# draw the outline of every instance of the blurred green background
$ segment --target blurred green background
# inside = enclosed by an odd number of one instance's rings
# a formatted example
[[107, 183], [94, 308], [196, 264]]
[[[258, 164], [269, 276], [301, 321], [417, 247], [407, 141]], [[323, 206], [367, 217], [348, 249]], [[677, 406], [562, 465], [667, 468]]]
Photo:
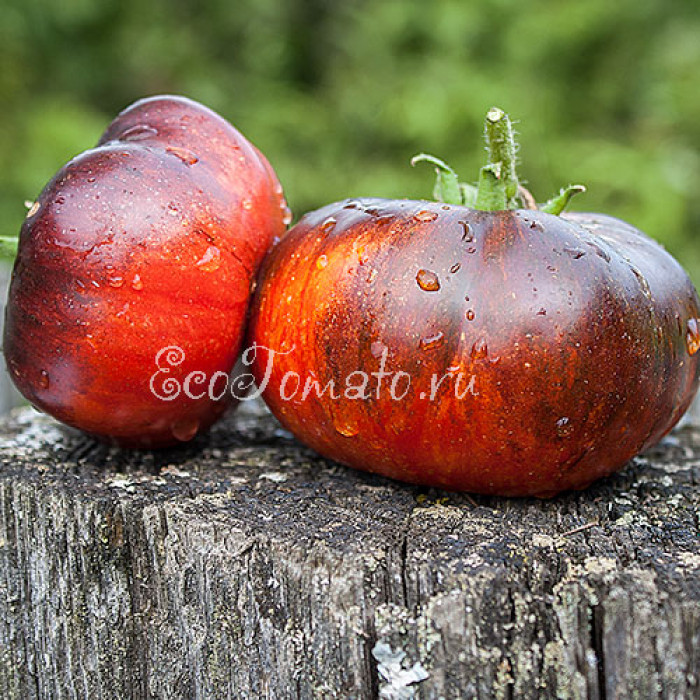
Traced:
[[693, 0], [594, 0], [579, 2], [496, 0], [485, 2], [450, 0], [245, 0], [167, 1], [119, 0], [4, 0], [0, 17], [0, 211], [3, 234], [17, 233], [24, 215], [24, 200], [31, 200], [63, 162], [92, 145], [116, 112], [141, 96], [165, 92], [186, 94], [219, 111], [264, 151], [277, 170], [295, 215], [348, 196], [429, 197], [433, 178], [427, 165], [412, 170], [407, 162], [414, 153], [425, 150], [449, 161], [465, 181], [475, 179], [484, 155], [480, 132], [487, 108], [498, 104], [520, 123], [521, 175], [541, 201], [568, 182], [586, 183], [590, 191], [574, 203], [575, 208], [606, 212], [626, 219], [662, 241], [700, 283], [700, 2]]

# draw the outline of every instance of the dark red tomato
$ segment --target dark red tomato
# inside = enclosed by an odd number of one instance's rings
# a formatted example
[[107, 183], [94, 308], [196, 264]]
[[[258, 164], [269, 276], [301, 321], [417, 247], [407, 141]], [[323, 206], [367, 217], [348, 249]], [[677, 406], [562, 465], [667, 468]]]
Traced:
[[[28, 400], [64, 423], [126, 446], [162, 446], [185, 440], [211, 425], [230, 402], [206, 390], [206, 379], [230, 372], [239, 351], [252, 283], [260, 261], [276, 237], [281, 236], [290, 217], [279, 182], [264, 156], [224, 119], [208, 109], [186, 98], [166, 96], [139, 101], [120, 114], [109, 126], [96, 148], [86, 151], [65, 165], [47, 185], [24, 221], [9, 294], [4, 339], [5, 356], [16, 385]], [[192, 372], [201, 373], [185, 388], [183, 383]], [[154, 377], [159, 365], [167, 370]]]
[[248, 345], [258, 345], [253, 372], [274, 415], [297, 437], [323, 455], [356, 468], [415, 483], [491, 494], [550, 496], [567, 489], [579, 489], [623, 466], [629, 459], [661, 438], [680, 418], [699, 387], [699, 298], [683, 269], [662, 247], [627, 223], [599, 214], [556, 215], [527, 209], [483, 211], [470, 207], [422, 201], [366, 199], [336, 203], [305, 216], [268, 255], [261, 270], [252, 309]]

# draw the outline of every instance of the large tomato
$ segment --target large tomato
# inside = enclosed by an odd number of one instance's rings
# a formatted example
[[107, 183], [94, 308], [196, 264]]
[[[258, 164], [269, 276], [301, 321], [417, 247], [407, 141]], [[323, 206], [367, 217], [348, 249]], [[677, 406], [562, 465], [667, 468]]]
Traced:
[[[289, 216], [278, 180], [264, 156], [223, 118], [201, 105], [181, 97], [164, 96], [142, 100], [127, 108], [110, 124], [96, 147], [74, 158], [53, 177], [30, 210], [22, 228], [7, 306], [4, 347], [8, 367], [18, 388], [33, 404], [67, 424], [126, 446], [162, 446], [189, 439], [216, 420], [228, 403], [219, 390], [207, 392], [204, 379], [230, 372], [239, 351], [252, 283], [261, 259], [274, 240], [284, 232]], [[183, 387], [189, 374], [199, 381]]]
[[[483, 170], [477, 198], [465, 205], [473, 191], [460, 187], [443, 166], [441, 192], [452, 191], [457, 203], [371, 199], [337, 202], [305, 216], [270, 253], [261, 269], [249, 330], [249, 346], [255, 346], [254, 373], [270, 409], [290, 431], [321, 454], [357, 468], [416, 483], [492, 494], [549, 496], [563, 490], [581, 488], [618, 468], [670, 430], [690, 403], [699, 383], [698, 296], [681, 266], [658, 244], [625, 222], [599, 214], [558, 215], [573, 189], [540, 210], [519, 208], [517, 190], [506, 176], [507, 152]], [[494, 110], [489, 117], [503, 125], [505, 116]]]

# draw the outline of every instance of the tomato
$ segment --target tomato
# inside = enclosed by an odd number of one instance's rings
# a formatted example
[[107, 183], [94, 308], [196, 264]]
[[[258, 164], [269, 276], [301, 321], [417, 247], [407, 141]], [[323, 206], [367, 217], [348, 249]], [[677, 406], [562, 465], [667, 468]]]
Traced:
[[625, 222], [600, 214], [558, 214], [576, 187], [567, 190], [541, 210], [517, 207], [519, 197], [502, 159], [484, 168], [476, 199], [473, 190], [459, 185], [441, 161], [438, 193], [451, 192], [457, 203], [363, 198], [336, 203], [306, 215], [272, 250], [262, 266], [252, 308], [248, 344], [255, 356], [252, 367], [269, 408], [288, 430], [322, 455], [357, 468], [413, 483], [491, 494], [547, 497], [567, 489], [579, 489], [616, 470], [670, 430], [690, 404], [699, 380], [698, 296], [683, 269], [660, 245]]
[[[219, 389], [205, 392], [207, 378], [220, 378], [232, 369], [242, 340], [251, 287], [264, 253], [285, 230], [289, 215], [279, 182], [265, 157], [224, 119], [202, 105], [181, 97], [163, 96], [142, 100], [127, 108], [109, 126], [96, 147], [79, 155], [62, 168], [45, 187], [22, 226], [7, 306], [4, 345], [8, 367], [18, 388], [31, 403], [65, 423], [102, 438], [125, 446], [156, 447], [188, 440], [215, 421], [231, 401]], [[194, 381], [184, 386], [187, 376], [195, 371]]]

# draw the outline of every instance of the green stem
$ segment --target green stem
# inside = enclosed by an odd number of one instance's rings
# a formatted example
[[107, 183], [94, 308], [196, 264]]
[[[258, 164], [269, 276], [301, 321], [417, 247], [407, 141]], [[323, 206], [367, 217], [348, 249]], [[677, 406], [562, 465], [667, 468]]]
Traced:
[[[529, 209], [537, 210], [536, 202], [530, 193], [519, 185], [516, 169], [517, 155], [518, 148], [510, 118], [503, 110], [493, 106], [487, 114], [485, 122], [485, 136], [488, 154], [488, 164], [481, 168], [478, 187], [459, 182], [457, 175], [445, 162], [433, 156], [422, 153], [414, 157], [410, 163], [428, 162], [436, 167], [437, 179], [434, 189], [434, 196], [437, 201], [488, 211], [512, 210], [524, 206]], [[561, 213], [575, 194], [586, 191], [584, 186], [571, 184], [539, 209], [544, 212], [556, 215]]]
[[502, 178], [501, 163], [491, 163], [481, 168], [478, 189], [478, 193], [475, 205], [475, 208], [483, 211], [500, 211], [506, 209], [506, 202], [507, 198], [504, 179]]
[[0, 236], [0, 257], [13, 259], [16, 257], [18, 248], [18, 237]]
[[414, 166], [419, 162], [428, 162], [435, 166], [437, 177], [433, 192], [433, 195], [436, 200], [443, 203], [459, 205], [463, 204], [463, 200], [457, 173], [443, 161], [428, 154], [422, 153], [415, 156], [411, 159], [411, 165]]
[[574, 195], [585, 192], [586, 188], [581, 185], [570, 185], [567, 187], [562, 189], [559, 194], [549, 200], [539, 208], [541, 211], [555, 215], [559, 215], [565, 208]]
[[516, 170], [516, 156], [517, 148], [511, 122], [507, 114], [497, 107], [492, 107], [487, 114], [485, 122], [485, 136], [489, 160], [489, 164], [501, 163], [501, 175], [505, 188], [507, 208], [513, 209], [518, 207], [518, 180]]

